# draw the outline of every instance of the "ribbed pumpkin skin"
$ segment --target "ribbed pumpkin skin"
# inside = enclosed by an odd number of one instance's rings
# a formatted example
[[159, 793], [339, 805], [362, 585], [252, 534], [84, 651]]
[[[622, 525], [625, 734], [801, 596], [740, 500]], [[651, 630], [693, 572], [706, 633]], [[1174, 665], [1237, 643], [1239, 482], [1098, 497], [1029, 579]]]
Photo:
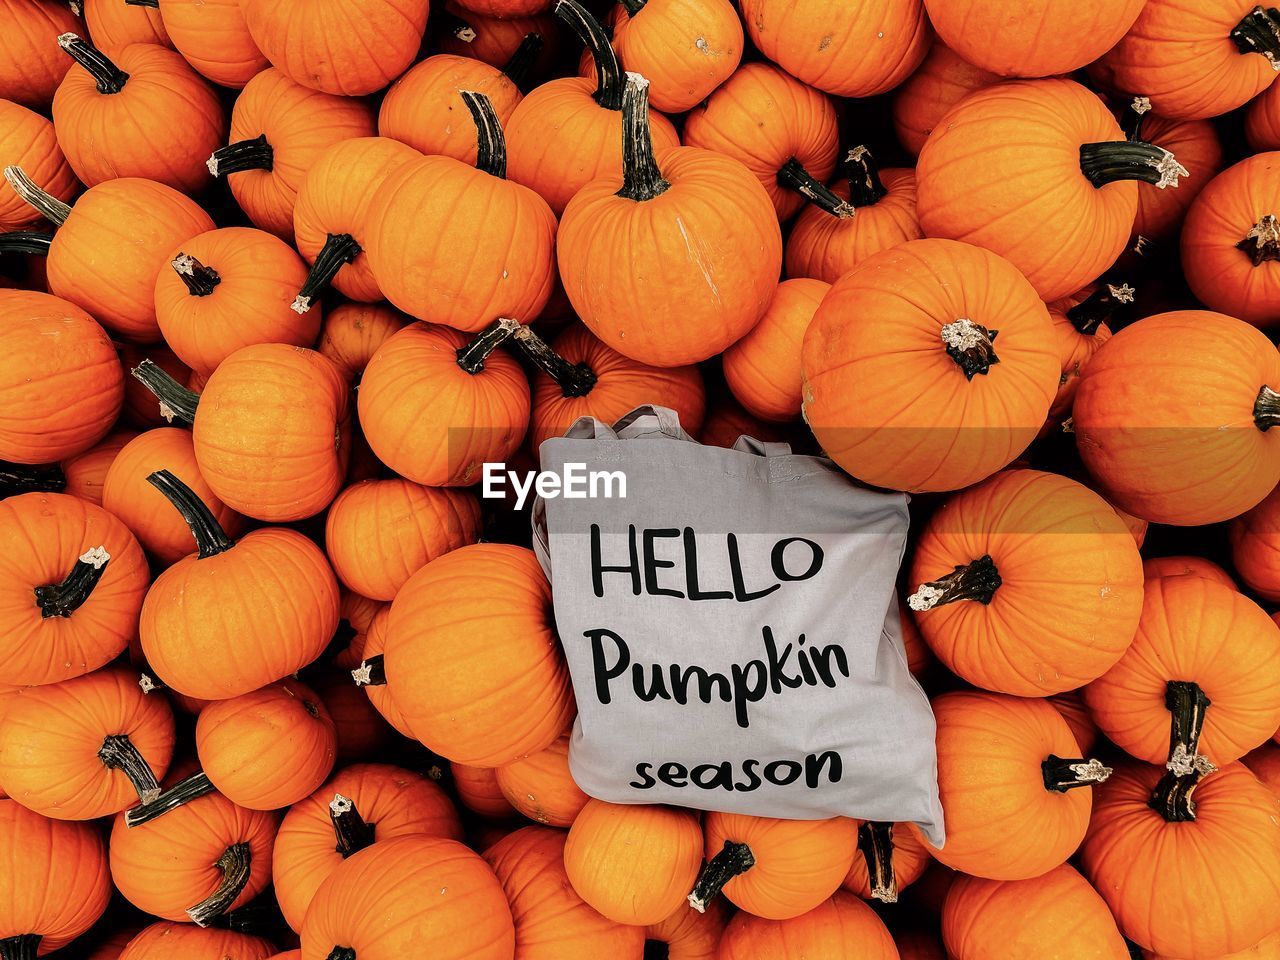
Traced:
[[1253, 413], [1262, 385], [1280, 391], [1280, 354], [1263, 334], [1239, 320], [1213, 312], [1188, 310], [1159, 314], [1129, 326], [1108, 341], [1085, 368], [1072, 410], [1077, 443], [1082, 458], [1108, 500], [1130, 513], [1153, 522], [1198, 526], [1235, 517], [1259, 503], [1280, 481], [1280, 432], [1257, 430]]
[[937, 124], [921, 151], [917, 171], [917, 211], [924, 234], [977, 244], [1009, 259], [1047, 301], [1063, 297], [1091, 282], [1117, 259], [1130, 235], [1137, 209], [1137, 184], [1123, 179], [1097, 188], [1081, 173], [1079, 147], [1086, 143], [1124, 140], [1124, 134], [1102, 101], [1085, 87], [1067, 79], [1010, 81], [982, 89], [961, 102]]
[[1280, 149], [1280, 88], [1272, 84], [1252, 101], [1248, 105], [1245, 115], [1245, 133], [1249, 146], [1255, 151], [1267, 151]]
[[450, 771], [462, 805], [474, 813], [489, 820], [499, 820], [514, 817], [518, 814], [502, 794], [497, 782], [496, 768], [476, 767], [450, 762]]
[[1088, 755], [1098, 742], [1099, 732], [1085, 703], [1080, 690], [1061, 693], [1047, 699], [1066, 721], [1083, 755]]
[[1235, 581], [1224, 569], [1212, 561], [1197, 556], [1170, 556], [1145, 559], [1143, 565], [1145, 578], [1149, 580], [1167, 576], [1191, 575], [1214, 581], [1233, 589], [1237, 588]]
[[[20, 166], [40, 188], [63, 202], [69, 202], [79, 189], [79, 185], [58, 144], [52, 123], [44, 117], [16, 103], [0, 99], [0, 169], [12, 165]], [[43, 222], [41, 215], [15, 193], [6, 180], [0, 183], [0, 231], [11, 231]]]
[[1235, 760], [1270, 737], [1280, 725], [1280, 628], [1252, 601], [1232, 589], [1196, 576], [1173, 576], [1147, 581], [1142, 616], [1131, 648], [1115, 667], [1084, 689], [1084, 697], [1100, 729], [1120, 747], [1148, 763], [1165, 763], [1170, 749], [1170, 716], [1164, 702], [1168, 681], [1197, 682], [1210, 700], [1198, 751], [1220, 766]]
[[417, 54], [426, 25], [429, 0], [271, 0], [243, 0], [242, 11], [252, 38], [274, 67], [301, 85], [331, 94], [356, 97], [379, 91], [412, 64]]
[[[837, 463], [867, 484], [914, 492], [958, 489], [984, 479], [1023, 452], [1044, 421], [1058, 382], [1059, 368], [1048, 312], [1031, 287], [1009, 262], [981, 248], [944, 240], [927, 239], [900, 245], [868, 258], [831, 288], [808, 326], [802, 352], [805, 418], [822, 446]], [[970, 380], [947, 352], [941, 329], [961, 317], [1000, 333], [994, 349], [1001, 362]]]
[[[413, 739], [413, 733], [393, 699], [389, 686], [385, 683], [364, 685], [363, 689], [367, 693], [369, 702], [381, 717], [405, 738]], [[387, 629], [390, 613], [390, 604], [385, 604], [374, 616], [365, 634], [362, 655], [365, 660], [385, 653]], [[459, 792], [466, 803], [464, 787], [458, 786]], [[504, 815], [511, 810], [504, 810]]]
[[502, 544], [478, 544], [459, 548], [429, 563], [404, 584], [391, 607], [384, 663], [391, 693], [417, 739], [449, 760], [473, 765], [499, 766], [547, 747], [566, 729], [574, 713], [567, 671], [551, 623], [550, 588], [531, 550]]
[[112, 880], [122, 895], [141, 910], [167, 920], [190, 922], [185, 911], [212, 894], [223, 880], [223, 871], [215, 863], [230, 846], [244, 842], [250, 847], [250, 875], [246, 885], [229, 909], [245, 905], [271, 883], [271, 852], [279, 820], [277, 813], [246, 810], [216, 792], [194, 799], [153, 820], [131, 828], [125, 826], [123, 813], [116, 816], [110, 833], [109, 850]]
[[1223, 147], [1215, 127], [1211, 122], [1202, 120], [1171, 120], [1148, 114], [1141, 128], [1142, 138], [1174, 153], [1178, 160], [1189, 172], [1189, 178], [1180, 181], [1177, 189], [1159, 189], [1153, 185], [1142, 182], [1138, 184], [1138, 210], [1133, 230], [1133, 234], [1156, 239], [1174, 235], [1194, 201], [1222, 168], [1224, 157]]
[[147, 927], [131, 940], [115, 960], [276, 960], [285, 954], [274, 955], [275, 948], [268, 940], [230, 930], [198, 927], [193, 924], [161, 921]]
[[335, 837], [328, 806], [337, 793], [351, 800], [364, 821], [375, 825], [375, 844], [406, 836], [427, 836], [462, 840], [462, 829], [458, 816], [447, 795], [434, 783], [418, 773], [388, 764], [358, 763], [342, 769], [308, 797], [294, 804], [282, 821], [273, 852], [273, 882], [277, 898], [287, 923], [300, 933], [308, 906], [324, 880], [345, 862], [335, 847]]
[[229, 143], [265, 136], [273, 151], [272, 170], [253, 169], [231, 173], [227, 178], [234, 198], [255, 226], [291, 242], [293, 235], [293, 208], [305, 175], [325, 149], [344, 140], [375, 135], [373, 109], [363, 100], [329, 95], [298, 84], [277, 69], [269, 68], [255, 75], [238, 95], [232, 112]]
[[35, 109], [43, 109], [51, 103], [57, 86], [74, 63], [57, 45], [56, 38], [66, 32], [82, 32], [85, 26], [66, 4], [55, 2], [31, 2], [27, 0], [3, 0], [0, 4], [0, 31], [6, 39], [0, 58], [0, 98], [13, 101]]
[[160, 12], [172, 46], [184, 56], [194, 69], [216, 84], [234, 89], [240, 89], [268, 65], [267, 59], [256, 46], [245, 22], [239, 0], [160, 0]]
[[87, 450], [106, 434], [119, 413], [123, 399], [123, 373], [106, 332], [83, 310], [60, 298], [32, 291], [0, 290], [0, 459], [35, 464], [61, 460]]
[[[29, 493], [0, 501], [0, 619], [6, 640], [0, 666], [6, 683], [18, 685], [54, 683], [83, 675], [104, 665], [125, 649], [134, 631], [149, 575], [143, 553], [126, 527], [110, 513], [77, 497], [52, 493]], [[69, 617], [44, 617], [35, 600], [35, 587], [63, 582], [83, 553], [101, 545], [111, 556], [101, 577], [87, 599]]]
[[[1164, 770], [1135, 762], [1117, 769], [1099, 789], [1093, 819], [1081, 853], [1081, 870], [1107, 902], [1123, 933], [1140, 946], [1166, 956], [1217, 958], [1245, 948], [1276, 932], [1280, 922], [1273, 905], [1280, 894], [1280, 800], [1240, 764], [1228, 765], [1205, 779], [1194, 791], [1195, 821], [1168, 823], [1147, 803]], [[1165, 904], [1165, 909], [1150, 910], [1151, 903]]]
[[999, 75], [970, 64], [940, 39], [936, 39], [920, 66], [895, 92], [892, 108], [893, 121], [899, 142], [914, 156], [918, 155], [929, 135], [947, 112], [957, 103], [972, 92], [1000, 81]]
[[997, 881], [961, 876], [951, 886], [943, 908], [942, 932], [949, 954], [957, 960], [983, 960], [998, 956], [1006, 960], [1129, 960], [1129, 951], [1104, 900], [1073, 867], [1064, 864], [1040, 877], [1019, 881]]
[[[1215, 958], [1215, 960], [1280, 960], [1280, 933], [1275, 933], [1265, 938], [1252, 946], [1237, 952]], [[1164, 956], [1148, 951], [1143, 951], [1144, 960], [1174, 960], [1174, 958]]]
[[1041, 764], [1051, 755], [1066, 759], [1079, 758], [1079, 749], [1067, 723], [1050, 703], [981, 692], [956, 692], [941, 695], [932, 701], [936, 720], [940, 795], [946, 815], [947, 838], [943, 848], [930, 848], [934, 857], [946, 865], [971, 875], [1000, 880], [1022, 880], [1038, 876], [1063, 863], [1076, 850], [1090, 821], [1091, 790], [1087, 785], [1060, 793], [1045, 789]]
[[[59, 143], [77, 177], [89, 187], [120, 176], [153, 180], [186, 193], [198, 192], [209, 183], [210, 175], [204, 161], [222, 142], [228, 125], [216, 92], [175, 51], [153, 44], [134, 44], [119, 51], [112, 61], [130, 77], [118, 94], [101, 94], [93, 77], [78, 64], [69, 70], [59, 86], [51, 108]], [[175, 122], [155, 122], [158, 117], [175, 117]], [[138, 129], [148, 130], [147, 136], [137, 136]]]
[[497, 783], [503, 794], [517, 811], [537, 823], [554, 827], [568, 828], [589, 799], [572, 778], [568, 763], [569, 736], [565, 733], [547, 748], [497, 769]]
[[138, 6], [112, 0], [86, 0], [83, 4], [83, 15], [92, 41], [96, 47], [109, 56], [114, 56], [122, 48], [132, 43], [151, 43], [173, 48], [164, 27], [160, 10], [155, 7]]
[[33, 933], [41, 935], [40, 948], [44, 951], [54, 951], [88, 930], [104, 912], [112, 892], [108, 870], [106, 845], [97, 825], [62, 822], [41, 817], [11, 800], [0, 800], [0, 859], [9, 866], [0, 882], [0, 938]]
[[316, 349], [335, 363], [348, 381], [353, 381], [362, 375], [367, 363], [382, 343], [412, 321], [385, 303], [379, 304], [343, 303], [329, 310], [325, 314]]
[[[547, 52], [556, 53], [556, 20], [545, 10], [528, 15], [507, 13], [497, 16], [468, 9], [449, 0], [442, 4], [444, 10], [457, 16], [474, 31], [474, 38], [461, 29], [443, 31], [435, 39], [443, 52], [476, 59], [500, 68], [507, 63], [525, 37], [532, 32], [540, 33], [545, 41], [541, 56], [536, 62], [540, 66], [552, 61]], [[471, 0], [471, 6], [483, 6], [483, 1]], [[543, 6], [543, 0], [537, 0], [537, 6]]]
[[115, 458], [127, 443], [139, 435], [135, 430], [113, 431], [91, 448], [62, 461], [60, 466], [66, 479], [66, 486], [63, 492], [79, 498], [96, 506], [101, 506], [106, 475]]
[[744, 911], [737, 914], [726, 927], [718, 954], [719, 960], [807, 960], [812, 957], [824, 960], [898, 960], [899, 953], [886, 927], [871, 908], [849, 893], [838, 891], [814, 909], [798, 917], [781, 921], [758, 918]]
[[704, 913], [689, 909], [687, 904], [681, 904], [665, 920], [645, 927], [646, 941], [655, 941], [666, 946], [668, 960], [717, 960], [722, 936], [729, 917], [729, 911], [722, 899], [718, 898], [707, 904]]
[[1233, 566], [1249, 589], [1272, 602], [1280, 600], [1280, 492], [1274, 491], [1257, 506], [1234, 521], [1230, 528]]
[[894, 89], [918, 66], [927, 51], [932, 34], [921, 0], [802, 0], [738, 0], [750, 39], [769, 58], [798, 79], [830, 94], [843, 97], [867, 97]]
[[607, 919], [581, 899], [571, 886], [564, 867], [565, 833], [531, 825], [509, 834], [482, 854], [496, 874], [508, 897], [515, 926], [517, 955], [523, 960], [597, 960], [609, 957], [621, 958], [638, 957], [644, 950], [645, 932], [643, 928], [623, 924]]
[[500, 883], [482, 859], [457, 841], [426, 837], [402, 837], [361, 850], [338, 867], [318, 889], [302, 931], [302, 960], [325, 960], [336, 945], [349, 946], [361, 960], [399, 960], [412, 956], [428, 956], [436, 960], [513, 960], [515, 947], [514, 922]]
[[[909, 828], [906, 824], [893, 824], [891, 835], [893, 846], [892, 860], [895, 883], [899, 892], [918, 880], [933, 859], [918, 832]], [[841, 884], [842, 888], [865, 900], [872, 899], [872, 890], [865, 857], [859, 849], [855, 854], [849, 870]], [[859, 821], [859, 830], [863, 824]]]

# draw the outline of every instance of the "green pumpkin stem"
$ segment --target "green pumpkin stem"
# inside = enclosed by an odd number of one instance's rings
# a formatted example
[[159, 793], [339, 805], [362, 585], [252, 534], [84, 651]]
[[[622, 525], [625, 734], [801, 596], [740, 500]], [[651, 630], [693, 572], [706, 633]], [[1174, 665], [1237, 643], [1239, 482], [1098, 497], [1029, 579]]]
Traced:
[[850, 204], [856, 208], [873, 205], [889, 193], [879, 177], [879, 170], [869, 149], [863, 144], [849, 150], [845, 157], [842, 165], [849, 184], [850, 192]]
[[167, 470], [158, 470], [147, 476], [147, 482], [157, 489], [177, 510], [190, 529], [197, 547], [199, 559], [205, 559], [227, 551], [234, 545], [234, 541], [228, 536], [203, 500], [174, 474]]
[[910, 610], [921, 612], [946, 604], [963, 600], [974, 600], [988, 606], [1002, 583], [1002, 579], [994, 562], [990, 555], [984, 555], [967, 564], [956, 565], [952, 572], [934, 581], [924, 583], [907, 599]]
[[831, 215], [844, 219], [852, 217], [855, 211], [852, 205], [838, 196], [825, 185], [810, 174], [793, 156], [787, 160], [776, 174], [776, 182], [781, 186], [798, 192], [809, 202]]
[[1128, 141], [1135, 142], [1142, 142], [1141, 132], [1146, 120], [1150, 114], [1152, 106], [1149, 98], [1142, 96], [1134, 96], [1126, 105], [1120, 117], [1120, 123]]
[[185, 911], [186, 915], [199, 926], [207, 927], [218, 917], [225, 913], [242, 892], [250, 879], [252, 867], [252, 856], [250, 844], [241, 842], [229, 846], [214, 864], [223, 871], [223, 877], [217, 888], [206, 898]]
[[329, 805], [329, 813], [335, 836], [336, 844], [335, 849], [344, 859], [374, 843], [376, 826], [365, 821], [352, 800], [340, 794], [336, 794]]
[[274, 152], [264, 133], [254, 138], [235, 142], [214, 151], [205, 163], [210, 173], [215, 178], [249, 170], [260, 170], [271, 171], [274, 166]]
[[619, 0], [626, 11], [629, 17], [635, 17], [645, 6], [648, 0]]
[[51, 234], [34, 231], [15, 231], [7, 233], [0, 234], [0, 253], [18, 253], [41, 256], [47, 256], [53, 239]]
[[1259, 5], [1244, 16], [1230, 32], [1229, 36], [1241, 54], [1255, 53], [1265, 57], [1274, 70], [1280, 71], [1280, 11], [1273, 7], [1265, 8]]
[[500, 122], [488, 97], [484, 94], [472, 91], [460, 91], [461, 96], [469, 111], [477, 129], [477, 156], [476, 169], [501, 179], [506, 178], [506, 152], [505, 141]]
[[1108, 284], [1104, 283], [1084, 300], [1067, 310], [1065, 315], [1074, 328], [1083, 335], [1093, 335], [1100, 326], [1110, 320], [1120, 305], [1133, 303], [1136, 290], [1127, 284]]
[[1165, 773], [1155, 787], [1148, 802], [1148, 806], [1160, 814], [1165, 821], [1170, 823], [1191, 822], [1196, 821], [1196, 815], [1193, 794], [1196, 788], [1205, 777], [1217, 769], [1206, 761], [1193, 766], [1186, 774], [1178, 774], [1170, 770]]
[[139, 365], [131, 370], [132, 376], [144, 385], [159, 401], [161, 415], [170, 423], [175, 421], [188, 426], [193, 424], [199, 401], [199, 395], [183, 386], [159, 366], [149, 359], [144, 359]]
[[888, 822], [866, 821], [859, 826], [857, 840], [858, 849], [862, 853], [868, 873], [871, 897], [883, 903], [896, 903], [899, 897], [893, 860], [893, 824]]
[[1177, 187], [1180, 177], [1189, 175], [1187, 171], [1167, 149], [1145, 141], [1108, 141], [1082, 144], [1079, 150], [1081, 172], [1095, 187], [1100, 188], [1109, 183], [1122, 180], [1137, 180], [1160, 188]]
[[969, 381], [976, 375], [987, 375], [991, 367], [1001, 361], [994, 350], [994, 342], [1000, 330], [989, 329], [965, 316], [943, 326], [940, 330], [940, 336], [947, 354], [954, 360]]
[[597, 85], [593, 98], [598, 105], [605, 109], [621, 111], [623, 102], [623, 76], [620, 61], [604, 29], [596, 18], [576, 0], [557, 0], [553, 9], [555, 16], [568, 25], [591, 53], [595, 68]]
[[1064, 759], [1051, 754], [1042, 764], [1042, 776], [1045, 789], [1053, 792], [1064, 793], [1070, 789], [1098, 784], [1106, 781], [1112, 773], [1112, 768], [1104, 766], [1101, 762], [1095, 759]]
[[154, 801], [131, 808], [125, 812], [125, 825], [130, 829], [154, 820], [192, 801], [215, 791], [214, 786], [203, 772], [197, 772], [162, 791]]
[[623, 185], [616, 195], [639, 202], [652, 200], [666, 191], [671, 186], [662, 176], [654, 157], [649, 125], [648, 94], [649, 81], [637, 73], [627, 72], [622, 108], [623, 164]]
[[1255, 268], [1265, 262], [1280, 260], [1280, 222], [1274, 214], [1266, 214], [1259, 219], [1235, 247], [1247, 254]]
[[0, 460], [0, 498], [4, 498], [30, 492], [62, 492], [66, 486], [66, 477], [59, 465], [35, 466]]
[[1265, 432], [1274, 426], [1280, 425], [1280, 393], [1268, 386], [1263, 385], [1258, 393], [1253, 410], [1253, 416], [1255, 424], [1261, 432]]
[[528, 326], [522, 326], [512, 335], [516, 344], [532, 362], [540, 368], [560, 386], [563, 398], [586, 397], [594, 388], [599, 378], [586, 362], [571, 363], [559, 355], [537, 334]]
[[387, 683], [383, 653], [362, 660], [359, 667], [352, 670], [351, 674], [356, 686], [381, 686]]
[[71, 213], [71, 206], [49, 194], [31, 179], [20, 166], [11, 165], [4, 168], [4, 175], [6, 180], [17, 195], [49, 221], [60, 227], [67, 220]]
[[150, 766], [126, 734], [106, 736], [97, 756], [105, 767], [121, 771], [129, 780], [143, 804], [154, 802], [159, 796], [161, 792], [159, 784]]
[[0, 960], [37, 960], [39, 945], [42, 939], [42, 934], [23, 934], [0, 939]]
[[97, 91], [104, 95], [113, 95], [122, 91], [130, 75], [122, 71], [108, 58], [90, 43], [73, 33], [64, 33], [57, 38], [58, 46], [90, 74], [94, 78]]
[[485, 360], [496, 348], [513, 336], [520, 325], [518, 321], [510, 318], [500, 318], [483, 330], [467, 345], [458, 349], [456, 354], [458, 365], [466, 372], [473, 375], [483, 372]]
[[304, 314], [309, 311], [315, 298], [328, 287], [341, 267], [354, 261], [363, 252], [360, 244], [349, 233], [328, 234], [324, 244], [316, 256], [307, 277], [291, 305], [291, 309], [298, 314]]
[[61, 583], [38, 586], [34, 590], [36, 604], [40, 609], [42, 619], [70, 617], [89, 597], [104, 574], [111, 556], [103, 545], [88, 550], [79, 557]]
[[544, 40], [540, 33], [530, 32], [524, 36], [521, 42], [507, 62], [503, 67], [501, 72], [505, 75], [519, 88], [523, 88], [526, 80], [544, 45]]
[[190, 295], [200, 297], [211, 295], [221, 281], [220, 275], [211, 267], [205, 265], [191, 255], [180, 252], [169, 264], [183, 282]]
[[706, 907], [722, 890], [725, 884], [735, 877], [751, 869], [755, 864], [754, 854], [748, 844], [731, 841], [726, 841], [721, 851], [711, 860], [705, 863], [688, 898], [691, 907], [701, 913], [705, 912]]
[[1188, 681], [1167, 681], [1164, 703], [1171, 716], [1170, 741], [1167, 768], [1177, 774], [1182, 775], [1191, 772], [1198, 759], [1199, 743], [1207, 713], [1211, 701], [1197, 683]]

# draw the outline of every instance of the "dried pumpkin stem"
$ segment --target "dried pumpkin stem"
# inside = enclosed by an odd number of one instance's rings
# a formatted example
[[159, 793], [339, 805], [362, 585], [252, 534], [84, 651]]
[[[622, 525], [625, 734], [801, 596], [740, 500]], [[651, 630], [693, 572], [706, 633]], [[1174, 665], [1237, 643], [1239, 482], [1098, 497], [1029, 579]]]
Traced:
[[626, 10], [629, 16], [636, 16], [645, 6], [648, 0], [620, 0], [621, 4]]
[[1123, 284], [1103, 284], [1084, 300], [1066, 311], [1066, 318], [1081, 335], [1090, 335], [1096, 332], [1099, 326], [1110, 320], [1119, 306], [1123, 304], [1129, 304], [1134, 301], [1136, 292], [1132, 285]]
[[1147, 118], [1152, 110], [1152, 106], [1149, 98], [1144, 96], [1136, 96], [1131, 98], [1122, 112], [1120, 119], [1121, 126], [1127, 140], [1137, 142], [1142, 141], [1141, 132]]
[[1081, 171], [1094, 186], [1100, 188], [1109, 183], [1122, 180], [1138, 180], [1155, 186], [1160, 189], [1178, 186], [1179, 178], [1190, 175], [1169, 150], [1147, 142], [1146, 141], [1108, 141], [1082, 144], [1079, 150]]
[[853, 206], [839, 197], [824, 184], [812, 176], [795, 157], [790, 157], [776, 173], [776, 181], [780, 186], [797, 191], [808, 201], [829, 214], [845, 220], [853, 216], [855, 211]]
[[376, 826], [365, 821], [356, 807], [354, 801], [340, 794], [336, 794], [329, 805], [329, 813], [335, 836], [336, 844], [335, 849], [344, 859], [374, 843]]
[[563, 398], [586, 397], [595, 388], [598, 378], [586, 362], [571, 363], [557, 353], [528, 326], [521, 326], [513, 335], [514, 342], [536, 365], [550, 376], [561, 388]]
[[99, 759], [105, 767], [123, 772], [133, 786], [142, 804], [154, 802], [161, 793], [159, 784], [150, 766], [126, 734], [107, 736], [97, 754]]
[[53, 239], [51, 234], [32, 231], [15, 231], [7, 233], [0, 234], [0, 253], [18, 253], [42, 256], [47, 256]]
[[62, 492], [66, 486], [66, 476], [58, 465], [37, 466], [18, 464], [0, 460], [0, 498], [7, 497], [29, 492]]
[[1280, 71], [1280, 11], [1273, 7], [1265, 8], [1259, 5], [1243, 17], [1229, 33], [1230, 38], [1242, 54], [1255, 53], [1264, 56], [1270, 64], [1273, 70]]
[[357, 960], [357, 956], [356, 952], [353, 948], [344, 946], [335, 946], [326, 957], [325, 960]]
[[967, 380], [972, 380], [975, 375], [986, 375], [991, 367], [1001, 361], [994, 350], [994, 342], [1000, 330], [989, 329], [964, 316], [943, 326], [940, 330], [940, 337], [947, 353], [961, 369]]
[[605, 109], [621, 111], [623, 101], [623, 76], [620, 61], [604, 29], [596, 18], [576, 0], [557, 0], [553, 14], [570, 27], [590, 52], [595, 66], [597, 85], [593, 98], [598, 105]]
[[1280, 260], [1280, 222], [1275, 215], [1267, 214], [1260, 218], [1235, 247], [1247, 254], [1255, 268], [1265, 262]]
[[849, 182], [850, 194], [850, 202], [855, 208], [873, 205], [889, 193], [880, 179], [878, 167], [869, 149], [863, 144], [849, 150], [844, 159], [842, 166]]
[[1189, 681], [1167, 681], [1164, 704], [1171, 714], [1170, 741], [1167, 768], [1177, 774], [1182, 775], [1191, 772], [1196, 762], [1202, 730], [1211, 701], [1197, 683]]
[[138, 685], [144, 694], [149, 694], [155, 691], [160, 690], [167, 689], [167, 685], [146, 672], [141, 672], [139, 676]]
[[616, 195], [639, 202], [652, 200], [666, 191], [671, 186], [662, 176], [654, 157], [649, 123], [648, 100], [649, 81], [637, 73], [627, 72], [622, 107], [623, 167], [623, 185]]
[[438, 24], [440, 30], [431, 32], [433, 35], [440, 34], [448, 34], [465, 43], [471, 43], [477, 38], [477, 32], [472, 25], [461, 17], [447, 11], [437, 11], [433, 9], [431, 13], [433, 25]]
[[199, 297], [209, 296], [221, 281], [220, 275], [211, 267], [205, 265], [191, 255], [180, 252], [169, 264], [183, 282], [190, 294]]
[[726, 841], [721, 851], [711, 860], [705, 863], [688, 898], [689, 905], [700, 913], [705, 912], [706, 907], [721, 891], [730, 880], [752, 868], [756, 862], [752, 850], [747, 844], [730, 841]]
[[159, 6], [159, 0], [125, 0], [126, 5], [141, 6], [141, 7], [158, 8]]
[[112, 95], [121, 92], [130, 76], [121, 70], [108, 58], [91, 44], [74, 33], [64, 33], [57, 38], [58, 46], [81, 66], [94, 78], [97, 91], [104, 95]]
[[1258, 393], [1253, 410], [1253, 416], [1255, 424], [1262, 433], [1268, 431], [1271, 427], [1280, 425], [1280, 393], [1268, 386], [1263, 385]]
[[199, 402], [199, 395], [183, 386], [159, 366], [149, 359], [144, 359], [131, 372], [132, 376], [144, 385], [159, 401], [161, 414], [169, 424], [176, 420], [180, 423], [189, 426], [193, 423]]
[[223, 871], [223, 877], [217, 888], [206, 898], [185, 911], [186, 915], [199, 926], [206, 927], [227, 911], [246, 886], [250, 878], [252, 865], [252, 855], [249, 843], [237, 843], [228, 847], [214, 864]]
[[71, 214], [71, 206], [54, 197], [35, 183], [20, 166], [11, 165], [4, 168], [4, 175], [6, 180], [17, 195], [44, 217], [56, 225], [61, 226]]
[[291, 309], [298, 314], [304, 314], [309, 311], [315, 298], [328, 287], [341, 267], [354, 261], [363, 251], [360, 245], [351, 234], [327, 234], [325, 243], [317, 254], [307, 277], [291, 305]]
[[507, 62], [503, 67], [501, 72], [505, 75], [518, 87], [522, 88], [545, 43], [540, 33], [530, 32], [524, 36], [521, 42]]
[[458, 349], [456, 354], [458, 365], [466, 372], [474, 375], [483, 371], [485, 361], [494, 350], [513, 335], [520, 325], [518, 321], [510, 318], [499, 318], [482, 331], [467, 345]]
[[968, 564], [956, 565], [952, 572], [934, 581], [923, 583], [908, 599], [908, 605], [911, 610], [919, 612], [930, 610], [935, 607], [963, 600], [974, 600], [986, 606], [991, 603], [997, 590], [1002, 584], [1002, 579], [994, 562], [990, 555], [984, 555]]
[[377, 654], [362, 661], [359, 667], [352, 670], [351, 674], [356, 686], [381, 686], [387, 683], [383, 654]]
[[501, 179], [506, 178], [506, 152], [505, 141], [500, 122], [489, 98], [484, 94], [472, 91], [460, 91], [461, 96], [471, 115], [477, 130], [477, 156], [476, 169]]
[[272, 171], [274, 164], [274, 152], [264, 133], [257, 137], [229, 144], [214, 151], [205, 163], [212, 176], [218, 177], [248, 170], [259, 170]]
[[23, 934], [0, 939], [0, 960], [36, 960], [38, 953], [38, 948], [43, 936], [39, 934]]
[[197, 772], [161, 792], [154, 801], [131, 808], [125, 812], [125, 825], [129, 828], [140, 826], [207, 794], [214, 792], [215, 788], [203, 772]]
[[197, 546], [199, 559], [204, 559], [229, 550], [234, 544], [203, 500], [174, 474], [167, 470], [159, 470], [147, 476], [147, 482], [157, 489], [178, 511], [190, 529]]
[[101, 545], [88, 550], [79, 557], [64, 580], [57, 584], [39, 586], [34, 589], [36, 604], [40, 609], [42, 619], [70, 617], [88, 598], [104, 574], [111, 556], [105, 547]]
[[865, 860], [872, 898], [885, 903], [896, 903], [899, 897], [893, 861], [894, 846], [892, 837], [893, 825], [887, 822], [867, 821], [859, 826], [857, 844]]
[[1196, 816], [1193, 794], [1196, 788], [1205, 777], [1216, 769], [1210, 763], [1196, 764], [1187, 774], [1177, 774], [1172, 771], [1166, 772], [1153, 790], [1147, 805], [1160, 814], [1166, 822], [1195, 822]]
[[1106, 766], [1096, 759], [1063, 759], [1051, 754], [1041, 765], [1043, 781], [1046, 790], [1063, 793], [1071, 789], [1105, 782], [1112, 773], [1112, 768]]

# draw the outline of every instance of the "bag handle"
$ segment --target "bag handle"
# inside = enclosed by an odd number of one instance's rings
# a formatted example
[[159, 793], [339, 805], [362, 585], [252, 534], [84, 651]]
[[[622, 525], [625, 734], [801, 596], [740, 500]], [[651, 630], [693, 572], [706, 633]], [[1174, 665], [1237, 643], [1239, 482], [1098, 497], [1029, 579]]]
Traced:
[[656, 425], [660, 434], [669, 438], [693, 442], [693, 438], [681, 427], [678, 413], [670, 408], [648, 404], [644, 404], [632, 410], [613, 424], [613, 431], [619, 439], [631, 439], [637, 436], [650, 434], [654, 431], [648, 428], [648, 424], [641, 424], [645, 418], [652, 418]]
[[746, 435], [740, 435], [732, 448], [734, 451], [752, 454], [767, 458], [773, 458], [792, 455], [792, 449], [789, 443], [766, 441], [761, 441]]

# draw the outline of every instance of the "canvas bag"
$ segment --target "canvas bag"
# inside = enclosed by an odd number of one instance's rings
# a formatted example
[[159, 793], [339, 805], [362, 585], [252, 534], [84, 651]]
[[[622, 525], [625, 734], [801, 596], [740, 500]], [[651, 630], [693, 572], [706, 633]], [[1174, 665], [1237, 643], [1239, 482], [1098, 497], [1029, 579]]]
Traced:
[[582, 465], [578, 474], [618, 472], [625, 476], [625, 499], [614, 496], [538, 498], [533, 505], [534, 549], [552, 585], [556, 625], [572, 677], [578, 709], [570, 744], [569, 769], [588, 795], [614, 803], [654, 803], [789, 819], [856, 818], [917, 824], [934, 844], [943, 843], [943, 816], [937, 789], [934, 719], [927, 698], [907, 669], [894, 585], [908, 533], [907, 496], [858, 487], [827, 458], [792, 454], [788, 445], [740, 438], [732, 450], [700, 445], [684, 432], [670, 409], [643, 405], [610, 427], [589, 417], [540, 446], [541, 469], [563, 475], [566, 464]]

